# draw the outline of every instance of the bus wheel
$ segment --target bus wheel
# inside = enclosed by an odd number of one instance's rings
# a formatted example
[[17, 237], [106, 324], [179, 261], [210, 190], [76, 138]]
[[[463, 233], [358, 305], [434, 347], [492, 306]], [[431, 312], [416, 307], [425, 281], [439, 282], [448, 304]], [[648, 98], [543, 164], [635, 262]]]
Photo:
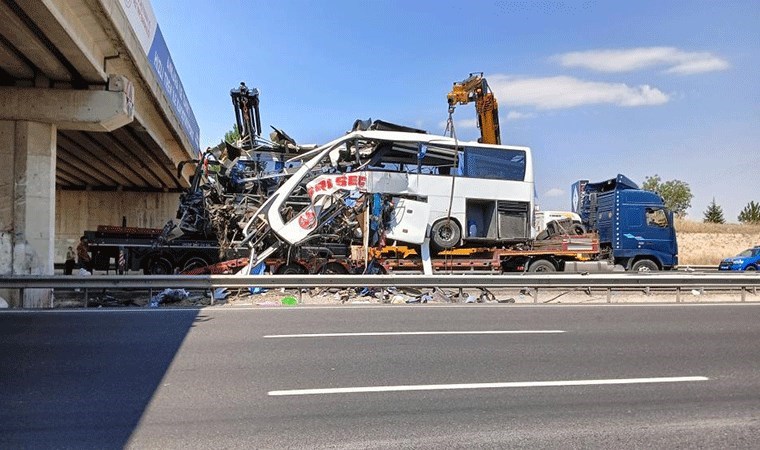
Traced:
[[653, 261], [649, 259], [642, 259], [635, 262], [632, 267], [631, 270], [635, 272], [654, 272], [659, 271], [658, 265]]
[[556, 272], [556, 267], [549, 261], [543, 259], [539, 259], [530, 264], [529, 268], [529, 272]]
[[449, 219], [442, 219], [434, 224], [431, 230], [431, 242], [436, 249], [446, 249], [454, 247], [458, 245], [461, 239], [461, 230], [456, 221]]

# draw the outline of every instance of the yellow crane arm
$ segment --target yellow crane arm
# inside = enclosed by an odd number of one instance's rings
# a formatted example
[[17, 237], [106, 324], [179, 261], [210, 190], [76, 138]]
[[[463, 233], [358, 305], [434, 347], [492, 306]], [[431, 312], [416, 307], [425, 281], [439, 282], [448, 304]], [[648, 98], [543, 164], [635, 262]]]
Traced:
[[481, 131], [481, 142], [491, 144], [501, 144], [498, 111], [498, 104], [496, 99], [489, 87], [485, 78], [483, 78], [482, 73], [472, 73], [468, 78], [460, 82], [455, 82], [451, 91], [447, 96], [449, 106], [452, 111], [457, 104], [462, 105], [475, 101], [476, 109], [478, 120], [478, 126]]

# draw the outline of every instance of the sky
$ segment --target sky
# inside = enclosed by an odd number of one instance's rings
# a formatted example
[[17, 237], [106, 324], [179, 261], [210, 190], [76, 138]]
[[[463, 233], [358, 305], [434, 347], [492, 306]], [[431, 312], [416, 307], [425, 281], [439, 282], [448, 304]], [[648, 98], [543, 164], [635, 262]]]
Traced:
[[[262, 125], [280, 127], [301, 144], [324, 143], [349, 131], [355, 119], [381, 119], [442, 134], [448, 114], [446, 96], [454, 82], [464, 80], [470, 72], [483, 72], [499, 103], [502, 143], [532, 148], [538, 202], [543, 210], [570, 209], [570, 185], [577, 180], [603, 181], [622, 173], [640, 184], [650, 175], [688, 183], [694, 196], [687, 217], [700, 221], [713, 197], [729, 222], [736, 222], [739, 211], [752, 200], [760, 200], [760, 0], [612, 1], [579, 0], [355, 1], [150, 0], [201, 130], [201, 148], [217, 144], [235, 122], [229, 92], [242, 81], [260, 91]], [[474, 104], [458, 106], [454, 115], [458, 139], [477, 140]]]

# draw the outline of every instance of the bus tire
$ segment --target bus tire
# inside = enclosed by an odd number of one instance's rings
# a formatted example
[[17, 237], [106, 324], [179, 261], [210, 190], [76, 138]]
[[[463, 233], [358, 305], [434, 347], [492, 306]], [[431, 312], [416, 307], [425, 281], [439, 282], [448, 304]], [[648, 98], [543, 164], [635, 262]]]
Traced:
[[449, 219], [441, 219], [432, 226], [430, 234], [431, 244], [435, 249], [440, 250], [452, 248], [458, 245], [461, 239], [461, 228], [455, 220]]

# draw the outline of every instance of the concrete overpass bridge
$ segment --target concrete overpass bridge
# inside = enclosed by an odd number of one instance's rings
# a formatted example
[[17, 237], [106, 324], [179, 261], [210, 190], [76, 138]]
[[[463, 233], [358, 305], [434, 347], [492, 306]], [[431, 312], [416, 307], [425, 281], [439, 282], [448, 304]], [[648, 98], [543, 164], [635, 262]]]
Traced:
[[[82, 231], [100, 224], [117, 225], [127, 216], [130, 226], [161, 226], [176, 209], [177, 193], [186, 185], [191, 168], [177, 178], [177, 164], [198, 154], [199, 129], [148, 0], [0, 0], [0, 161], [4, 162], [0, 178], [0, 274], [53, 274], [53, 262], [62, 260], [68, 246], [75, 246]], [[27, 292], [24, 299], [0, 292], [11, 304], [29, 307], [47, 305], [49, 292]]]

